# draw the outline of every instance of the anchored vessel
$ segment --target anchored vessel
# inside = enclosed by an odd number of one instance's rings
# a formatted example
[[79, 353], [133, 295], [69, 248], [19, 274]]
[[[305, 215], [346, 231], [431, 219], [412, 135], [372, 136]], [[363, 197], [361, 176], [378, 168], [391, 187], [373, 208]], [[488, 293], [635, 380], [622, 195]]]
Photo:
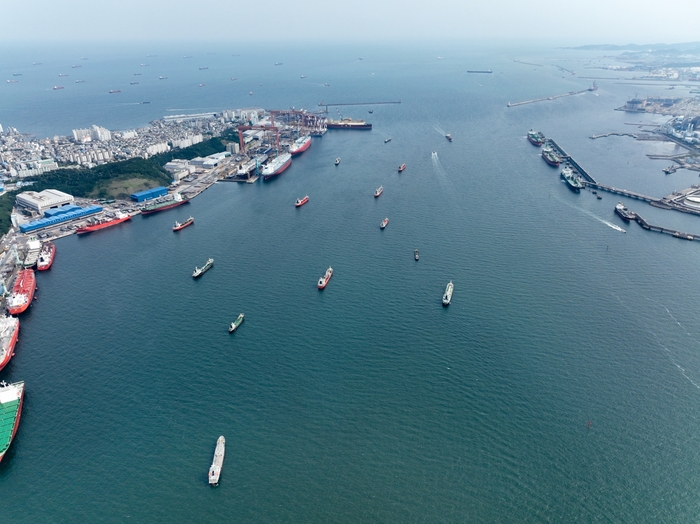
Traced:
[[310, 147], [311, 143], [311, 136], [306, 136], [298, 139], [290, 146], [289, 152], [292, 156], [296, 156], [304, 152]]
[[17, 382], [8, 384], [4, 381], [0, 383], [0, 460], [1, 462], [12, 441], [16, 433], [19, 426], [23, 401], [24, 387], [24, 382]]
[[453, 140], [452, 136], [449, 133], [445, 135], [445, 138], [450, 142], [454, 141]]
[[324, 275], [319, 279], [317, 287], [321, 290], [325, 288], [327, 285], [332, 276], [333, 272], [333, 271], [332, 267], [329, 267], [326, 271]]
[[335, 159], [335, 164], [336, 166], [339, 165], [340, 161], [341, 161], [340, 157], [339, 157]]
[[217, 439], [217, 443], [212, 464], [209, 470], [208, 477], [210, 485], [214, 486], [218, 485], [224, 459], [225, 451], [225, 438], [221, 436]]
[[189, 218], [182, 223], [176, 221], [173, 227], [173, 231], [178, 231], [194, 223], [194, 219], [191, 215]]
[[343, 129], [366, 130], [372, 130], [372, 124], [368, 124], [363, 120], [354, 120], [350, 118], [346, 118], [339, 121], [333, 120], [329, 120], [327, 124], [327, 129]]
[[443, 306], [447, 306], [450, 304], [452, 297], [454, 287], [452, 281], [450, 281], [447, 286], [444, 293], [442, 298], [442, 302]]
[[560, 166], [561, 160], [553, 150], [549, 147], [544, 147], [541, 154], [543, 159], [551, 166], [556, 167]]
[[624, 221], [628, 222], [635, 219], [636, 217], [635, 213], [631, 212], [622, 202], [618, 202], [618, 203], [615, 207], [615, 211]]
[[584, 186], [584, 185], [579, 176], [575, 174], [569, 166], [566, 166], [562, 171], [560, 176], [565, 180], [569, 188], [575, 192], [579, 192]]
[[244, 315], [242, 312], [237, 318], [237, 319], [230, 324], [229, 329], [229, 333], [233, 333], [240, 326], [244, 319]]
[[190, 199], [188, 198], [184, 198], [178, 193], [174, 193], [172, 198], [160, 201], [146, 206], [142, 209], [141, 214], [146, 215], [170, 209], [188, 203]]
[[419, 259], [419, 251], [420, 250], [416, 249], [414, 251], [414, 258], [417, 262]]
[[385, 219], [384, 218], [380, 224], [380, 229], [384, 229], [388, 223], [390, 219], [386, 218]]
[[382, 194], [383, 190], [383, 186], [381, 186], [375, 190], [374, 197], [376, 198], [380, 196]]
[[308, 195], [301, 199], [297, 199], [295, 203], [295, 207], [300, 207], [307, 203], [309, 199]]
[[[0, 317], [0, 370], [4, 368], [7, 365], [14, 354], [14, 349], [19, 333], [19, 321], [17, 318], [9, 316]], [[0, 427], [2, 424], [2, 420], [0, 420]]]
[[96, 221], [91, 223], [89, 222], [84, 226], [77, 229], [76, 232], [78, 234], [84, 234], [89, 233], [110, 227], [111, 227], [129, 220], [132, 219], [130, 215], [125, 213], [117, 212], [114, 219], [104, 219]]
[[37, 270], [41, 271], [48, 270], [51, 266], [53, 262], [55, 255], [56, 251], [56, 247], [54, 243], [49, 241], [43, 244], [41, 250], [37, 264]]
[[215, 259], [209, 258], [205, 265], [201, 268], [196, 267], [192, 275], [193, 278], [197, 278], [207, 271], [213, 266], [214, 260]]
[[540, 131], [535, 131], [531, 129], [527, 135], [528, 140], [534, 145], [539, 147], [543, 144], [545, 140], [545, 136]]
[[406, 164], [404, 163], [400, 165], [398, 169], [398, 172], [403, 172], [405, 169], [406, 168]]
[[19, 271], [18, 275], [13, 286], [12, 293], [7, 302], [8, 312], [12, 315], [17, 315], [23, 313], [28, 308], [32, 301], [36, 287], [36, 279], [34, 270], [30, 269], [24, 269]]
[[262, 172], [264, 180], [267, 180], [282, 173], [291, 165], [292, 161], [292, 155], [289, 153], [285, 153], [280, 155], [271, 161], [265, 166], [263, 168]]

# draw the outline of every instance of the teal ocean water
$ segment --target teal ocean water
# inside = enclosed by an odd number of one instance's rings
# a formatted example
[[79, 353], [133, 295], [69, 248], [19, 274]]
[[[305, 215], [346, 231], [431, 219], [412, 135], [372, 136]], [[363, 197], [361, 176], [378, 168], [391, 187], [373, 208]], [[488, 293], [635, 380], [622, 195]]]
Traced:
[[[61, 239], [53, 269], [38, 275], [38, 299], [24, 317], [17, 352], [0, 379], [27, 381], [21, 429], [0, 467], [1, 515], [11, 522], [694, 522], [700, 512], [698, 432], [700, 393], [698, 245], [622, 223], [613, 213], [616, 196], [571, 193], [524, 136], [533, 127], [552, 137], [602, 182], [660, 196], [697, 182], [694, 172], [661, 173], [667, 162], [647, 160], [646, 153], [672, 151], [672, 146], [617, 137], [590, 141], [590, 134], [634, 129], [625, 122], [662, 120], [612, 111], [643, 88], [600, 81], [598, 92], [509, 109], [505, 103], [583, 89], [604, 72], [583, 69], [600, 58], [561, 49], [454, 45], [447, 46], [224, 49], [15, 49], [3, 56], [0, 72], [23, 74], [17, 84], [1, 84], [0, 123], [45, 136], [96, 123], [114, 129], [133, 128], [170, 113], [243, 107], [315, 107], [318, 102], [402, 99], [401, 105], [350, 108], [342, 116], [365, 117], [375, 125], [371, 132], [328, 132], [275, 181], [252, 185], [216, 184], [185, 206], [88, 236]], [[627, 201], [651, 222], [700, 234], [700, 219]], [[221, 486], [209, 488], [206, 475], [219, 434], [228, 440]], [[455, 283], [453, 304], [444, 309], [439, 300], [449, 279]], [[189, 274], [211, 256], [215, 267], [195, 282]], [[174, 235], [169, 227], [192, 214], [196, 225]], [[335, 275], [323, 293], [315, 283], [330, 264]], [[225, 328], [242, 311], [246, 321], [232, 337]], [[295, 210], [294, 199], [309, 194], [309, 204]], [[556, 65], [580, 72], [563, 78]], [[467, 69], [488, 69], [493, 75], [466, 74]], [[51, 90], [65, 71], [64, 91]], [[143, 72], [139, 85], [130, 87], [134, 72]], [[381, 184], [385, 193], [376, 200], [371, 194]], [[386, 215], [391, 221], [383, 232], [378, 224]], [[514, 57], [543, 67], [515, 63]]]

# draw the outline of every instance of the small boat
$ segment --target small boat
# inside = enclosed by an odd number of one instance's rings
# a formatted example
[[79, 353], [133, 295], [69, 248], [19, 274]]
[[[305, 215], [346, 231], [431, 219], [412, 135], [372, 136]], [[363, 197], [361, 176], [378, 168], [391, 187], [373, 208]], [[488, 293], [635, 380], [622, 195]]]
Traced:
[[335, 159], [335, 165], [339, 165], [340, 161], [341, 161], [340, 157], [339, 157]]
[[9, 80], [9, 79], [5, 82], [10, 83], [18, 83], [18, 81], [16, 80]]
[[139, 82], [130, 82], [130, 85], [135, 85], [139, 84]]
[[60, 74], [57, 76], [62, 77], [66, 77], [69, 75], [67, 74]]
[[197, 278], [207, 271], [213, 266], [214, 260], [215, 259], [210, 258], [202, 268], [200, 268], [196, 267], [192, 275], [193, 278]]
[[383, 186], [381, 186], [375, 190], [374, 197], [376, 198], [380, 196], [382, 194], [383, 190]]
[[83, 83], [86, 81], [84, 80], [75, 80], [75, 83]]
[[373, 114], [373, 110], [369, 110], [368, 112], [369, 114]]
[[404, 163], [405, 164], [401, 164], [398, 169], [398, 172], [403, 172], [406, 168], [406, 164]]
[[295, 203], [295, 207], [300, 207], [307, 203], [309, 199], [308, 195], [301, 199], [297, 199]]
[[53, 90], [60, 90], [64, 89], [64, 86], [53, 86]]
[[199, 70], [207, 70], [210, 68], [206, 67], [199, 67]]
[[419, 251], [420, 250], [416, 249], [414, 251], [414, 258], [417, 262], [419, 259]]
[[207, 84], [200, 83], [199, 86], [199, 87], [203, 87]]
[[447, 306], [450, 304], [452, 297], [454, 287], [452, 281], [450, 281], [447, 286], [443, 295], [442, 302], [443, 306]]
[[385, 143], [387, 143], [391, 141], [391, 138], [386, 138], [384, 142]]
[[326, 271], [324, 275], [319, 280], [317, 286], [319, 290], [323, 290], [327, 285], [332, 276], [333, 272], [333, 271], [332, 267], [329, 267]]
[[194, 223], [194, 219], [191, 215], [189, 218], [182, 223], [176, 221], [173, 227], [173, 231], [178, 231]]
[[117, 93], [121, 93], [121, 90], [109, 90], [109, 93], [112, 94]]
[[388, 223], [390, 219], [386, 218], [385, 219], [384, 218], [380, 224], [380, 229], [384, 229]]
[[328, 83], [324, 83], [324, 86], [329, 87], [330, 87], [330, 84]]
[[276, 63], [274, 65], [276, 66], [280, 66], [284, 64], [281, 62]]
[[237, 319], [230, 324], [229, 329], [229, 333], [232, 333], [236, 331], [239, 326], [240, 326], [244, 319], [244, 315], [242, 312], [237, 318]]
[[306, 75], [301, 75], [300, 79], [301, 78], [302, 79], [306, 78]]
[[603, 199], [601, 198], [603, 197], [599, 194], [596, 194], [596, 198], [599, 200]]
[[168, 78], [169, 77], [163, 76], [159, 76], [159, 80], [163, 80]]
[[445, 138], [450, 142], [454, 141], [453, 140], [452, 136], [449, 133], [445, 135]]
[[252, 96], [253, 94], [253, 93], [251, 90], [249, 93], [249, 96]]
[[217, 443], [214, 456], [213, 461], [208, 474], [208, 481], [211, 486], [216, 486], [218, 485], [225, 454], [225, 438], [221, 436], [217, 439]]
[[237, 79], [238, 78], [232, 77], [231, 76], [231, 81], [236, 81]]

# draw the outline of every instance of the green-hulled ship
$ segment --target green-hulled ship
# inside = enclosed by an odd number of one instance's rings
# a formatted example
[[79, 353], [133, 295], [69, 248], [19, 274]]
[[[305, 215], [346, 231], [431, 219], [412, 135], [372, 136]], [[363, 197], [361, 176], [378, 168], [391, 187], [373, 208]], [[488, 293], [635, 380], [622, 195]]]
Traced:
[[235, 321], [230, 324], [229, 329], [229, 333], [233, 333], [240, 326], [244, 319], [244, 315], [242, 312]]
[[192, 278], [197, 278], [207, 271], [213, 266], [214, 260], [213, 258], [209, 258], [205, 265], [202, 268], [196, 267], [192, 275], [194, 277]]
[[172, 197], [152, 203], [143, 207], [141, 211], [142, 215], [146, 215], [173, 208], [188, 203], [190, 199], [188, 198], [184, 198], [178, 193], [174, 193]]
[[575, 174], [569, 166], [565, 166], [561, 173], [561, 176], [566, 182], [570, 189], [575, 192], [579, 192], [584, 186], [583, 182], [579, 176]]
[[1, 462], [10, 445], [16, 433], [19, 426], [23, 401], [24, 387], [24, 382], [20, 382], [8, 384], [3, 381], [0, 384], [0, 460]]

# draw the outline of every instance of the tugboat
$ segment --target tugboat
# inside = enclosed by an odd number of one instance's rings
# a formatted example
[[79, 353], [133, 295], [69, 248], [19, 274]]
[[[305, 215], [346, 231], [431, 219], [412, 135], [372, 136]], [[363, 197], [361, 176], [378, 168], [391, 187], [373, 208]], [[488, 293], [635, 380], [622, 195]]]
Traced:
[[388, 224], [389, 220], [390, 219], [386, 218], [385, 219], [384, 218], [380, 224], [380, 229], [382, 229], [383, 230], [386, 226]]
[[323, 290], [327, 285], [332, 276], [333, 272], [332, 267], [329, 267], [326, 271], [324, 275], [319, 280], [317, 286], [319, 290]]
[[295, 203], [295, 207], [300, 207], [307, 203], [309, 199], [308, 195], [301, 199], [297, 199]]
[[339, 157], [335, 159], [335, 164], [336, 166], [339, 165], [340, 161], [341, 161], [340, 157]]
[[450, 281], [447, 286], [443, 295], [442, 302], [443, 306], [447, 306], [450, 304], [452, 297], [454, 287], [452, 281]]
[[406, 168], [406, 164], [404, 163], [399, 166], [398, 171], [399, 173], [404, 171]]
[[202, 268], [200, 268], [196, 267], [192, 275], [193, 278], [198, 278], [212, 267], [214, 262], [214, 259], [210, 258]]
[[191, 215], [187, 220], [182, 223], [176, 221], [173, 227], [173, 231], [178, 231], [194, 223], [194, 219]]
[[214, 456], [213, 461], [208, 474], [209, 483], [212, 487], [218, 485], [223, 463], [225, 454], [225, 438], [221, 436], [217, 439], [217, 443]]
[[445, 135], [445, 138], [450, 142], [454, 141], [453, 140], [453, 139], [450, 133], [449, 133]]
[[636, 218], [636, 214], [628, 209], [622, 202], [618, 202], [618, 203], [615, 207], [615, 213], [622, 218], [625, 222], [630, 222], [630, 220], [634, 220]]
[[237, 318], [237, 319], [230, 324], [229, 329], [229, 333], [231, 333], [235, 332], [238, 327], [240, 326], [244, 319], [244, 315], [242, 312]]
[[374, 197], [376, 198], [380, 196], [382, 194], [383, 190], [383, 186], [381, 186], [375, 190]]
[[419, 251], [420, 250], [416, 249], [414, 251], [414, 258], [417, 262], [419, 259]]

